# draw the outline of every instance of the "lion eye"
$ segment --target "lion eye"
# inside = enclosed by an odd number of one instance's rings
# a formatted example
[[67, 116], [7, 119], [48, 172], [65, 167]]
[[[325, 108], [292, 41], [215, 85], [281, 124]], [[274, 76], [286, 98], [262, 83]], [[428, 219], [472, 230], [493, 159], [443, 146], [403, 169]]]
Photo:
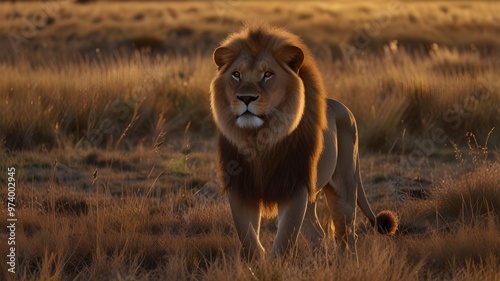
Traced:
[[270, 71], [266, 71], [265, 73], [264, 71], [264, 81], [265, 81], [270, 78], [275, 74]]
[[232, 76], [235, 80], [239, 81], [241, 76], [240, 72], [236, 71], [235, 70], [232, 74]]

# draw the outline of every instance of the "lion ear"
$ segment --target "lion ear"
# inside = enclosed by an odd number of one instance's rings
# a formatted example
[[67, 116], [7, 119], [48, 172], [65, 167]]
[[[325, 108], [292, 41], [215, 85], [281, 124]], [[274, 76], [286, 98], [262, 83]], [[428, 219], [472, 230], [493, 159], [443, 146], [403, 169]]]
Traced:
[[304, 54], [302, 50], [298, 47], [291, 45], [293, 46], [286, 46], [280, 49], [276, 54], [276, 58], [281, 61], [287, 64], [294, 72], [298, 72], [302, 65], [304, 61]]
[[232, 62], [236, 57], [236, 54], [230, 49], [226, 47], [218, 47], [215, 51], [214, 50], [213, 59], [219, 70], [225, 65]]

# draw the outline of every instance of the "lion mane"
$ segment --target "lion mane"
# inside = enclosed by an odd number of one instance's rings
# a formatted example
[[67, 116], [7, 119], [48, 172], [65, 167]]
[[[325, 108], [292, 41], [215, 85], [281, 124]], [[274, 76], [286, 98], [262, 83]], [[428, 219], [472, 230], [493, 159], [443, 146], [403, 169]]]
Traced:
[[[323, 131], [326, 126], [326, 93], [319, 72], [310, 52], [299, 37], [282, 29], [264, 24], [252, 23], [245, 26], [242, 31], [229, 36], [221, 45], [224, 51], [219, 54], [215, 53], [215, 60], [219, 67], [219, 74], [228, 71], [230, 63], [240, 56], [247, 56], [252, 60], [264, 54], [270, 59], [275, 59], [282, 67], [286, 65], [297, 72], [298, 78], [304, 83], [299, 87], [289, 87], [285, 94], [290, 97], [302, 95], [304, 103], [298, 111], [302, 111], [300, 121], [294, 130], [285, 135], [280, 134], [280, 116], [276, 117], [275, 124], [256, 130], [240, 129], [231, 124], [224, 124], [226, 120], [219, 119], [217, 99], [226, 99], [226, 80], [217, 77], [211, 85], [212, 107], [216, 121], [223, 128], [218, 141], [219, 177], [226, 191], [235, 192], [248, 203], [254, 204], [258, 202], [270, 208], [277, 203], [285, 203], [297, 193], [297, 188], [308, 187], [309, 200], [314, 200], [316, 193], [316, 167], [323, 145]], [[288, 85], [283, 76], [277, 76], [279, 84]], [[286, 120], [289, 115], [295, 115], [299, 112], [286, 112], [281, 118]], [[302, 52], [296, 52], [297, 46]]]

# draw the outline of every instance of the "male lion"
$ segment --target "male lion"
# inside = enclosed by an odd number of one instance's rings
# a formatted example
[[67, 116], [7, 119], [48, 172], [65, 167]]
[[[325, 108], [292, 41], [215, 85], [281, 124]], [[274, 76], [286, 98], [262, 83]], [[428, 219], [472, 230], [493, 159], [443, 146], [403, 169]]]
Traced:
[[284, 30], [261, 23], [248, 23], [240, 31], [229, 36], [215, 51], [213, 57], [219, 71], [211, 85], [211, 105], [215, 121], [220, 132], [218, 144], [218, 176], [228, 194], [235, 226], [243, 247], [243, 254], [248, 258], [263, 258], [265, 252], [259, 240], [260, 216], [272, 214], [276, 206], [278, 213], [278, 231], [271, 250], [271, 257], [282, 256], [291, 251], [297, 239], [299, 231], [316, 246], [320, 245], [326, 235], [317, 219], [315, 198], [319, 190], [324, 190], [335, 229], [335, 236], [347, 248], [355, 252], [355, 214], [356, 202], [372, 224], [379, 232], [391, 235], [395, 233], [398, 223], [396, 215], [389, 211], [382, 212], [376, 217], [368, 204], [362, 184], [359, 171], [358, 140], [356, 123], [353, 115], [343, 104], [327, 98], [321, 77], [311, 53], [299, 37]]

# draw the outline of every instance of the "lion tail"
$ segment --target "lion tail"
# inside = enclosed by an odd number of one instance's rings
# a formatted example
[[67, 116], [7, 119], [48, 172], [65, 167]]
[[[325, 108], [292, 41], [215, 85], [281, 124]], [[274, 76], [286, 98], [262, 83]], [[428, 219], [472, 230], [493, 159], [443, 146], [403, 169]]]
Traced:
[[389, 210], [385, 210], [378, 213], [378, 214], [376, 218], [377, 226], [376, 226], [379, 233], [384, 234], [390, 236], [395, 234], [398, 228], [399, 223], [399, 219], [397, 215], [393, 212]]
[[356, 171], [358, 179], [357, 186], [357, 201], [358, 205], [362, 211], [369, 220], [373, 227], [376, 228], [379, 233], [390, 236], [395, 234], [398, 228], [399, 223], [399, 219], [397, 215], [393, 212], [389, 210], [382, 211], [375, 216], [375, 215], [371, 208], [367, 199], [363, 185], [361, 179], [359, 171], [359, 157], [358, 155], [357, 163], [357, 167]]

